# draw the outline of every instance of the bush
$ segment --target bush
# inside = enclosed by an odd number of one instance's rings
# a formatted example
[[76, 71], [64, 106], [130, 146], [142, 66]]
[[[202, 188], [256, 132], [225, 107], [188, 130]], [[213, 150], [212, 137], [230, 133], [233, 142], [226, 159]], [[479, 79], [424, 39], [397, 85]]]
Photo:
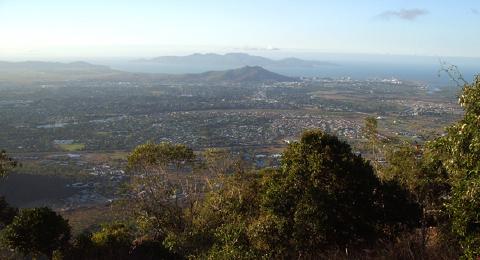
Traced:
[[14, 218], [11, 224], [6, 227], [3, 232], [3, 241], [5, 245], [26, 255], [30, 254], [37, 255], [43, 254], [50, 258], [55, 250], [64, 250], [68, 245], [70, 237], [70, 227], [67, 220], [48, 208], [44, 207], [40, 208], [26, 209], [20, 211], [19, 215]]
[[0, 196], [0, 230], [11, 223], [16, 215], [18, 214], [18, 209], [9, 205], [3, 196]]
[[480, 147], [480, 76], [477, 76], [473, 83], [464, 85], [459, 101], [465, 112], [463, 118], [458, 122], [447, 128], [447, 134], [431, 143], [430, 147], [441, 161], [448, 173], [449, 182], [451, 186], [450, 201], [446, 204], [450, 217], [452, 232], [457, 236], [464, 251], [465, 257], [470, 258], [476, 258], [480, 256]]
[[288, 238], [282, 240], [285, 248], [292, 247], [298, 254], [314, 256], [327, 249], [366, 246], [370, 245], [378, 238], [382, 236], [386, 227], [402, 225], [413, 226], [417, 223], [420, 215], [418, 206], [409, 197], [407, 192], [394, 183], [383, 184], [376, 176], [370, 164], [359, 156], [352, 153], [350, 146], [336, 137], [319, 131], [307, 131], [302, 136], [300, 142], [293, 143], [286, 150], [283, 156], [280, 170], [269, 176], [262, 197], [262, 210], [277, 217], [275, 223], [283, 223], [281, 233]]
[[378, 179], [369, 163], [351, 152], [350, 146], [334, 137], [319, 131], [309, 131], [304, 133], [300, 141], [290, 145], [284, 152], [280, 169], [263, 170], [259, 175], [245, 174], [236, 174], [225, 179], [218, 190], [211, 191], [202, 205], [196, 224], [196, 233], [201, 234], [209, 243], [203, 245], [206, 251], [203, 257], [213, 259], [235, 258], [240, 259], [276, 258], [276, 259], [325, 257], [325, 252], [345, 252], [345, 248], [365, 248], [373, 245], [377, 240], [417, 226], [419, 221], [420, 213], [418, 205], [412, 200], [410, 194], [395, 182], [383, 183]]

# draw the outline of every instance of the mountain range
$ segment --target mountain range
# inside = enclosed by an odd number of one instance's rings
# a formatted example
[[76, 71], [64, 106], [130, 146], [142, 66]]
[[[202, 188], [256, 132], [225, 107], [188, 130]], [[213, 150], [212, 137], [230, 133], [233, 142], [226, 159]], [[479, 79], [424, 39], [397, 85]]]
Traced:
[[259, 56], [250, 55], [245, 53], [228, 53], [223, 55], [219, 54], [211, 53], [204, 54], [196, 53], [185, 56], [163, 56], [147, 59], [137, 60], [140, 62], [148, 62], [171, 66], [183, 66], [206, 67], [215, 67], [236, 68], [246, 66], [258, 66], [276, 68], [286, 67], [307, 68], [312, 68], [326, 66], [335, 66], [336, 64], [330, 62], [324, 61], [304, 60], [296, 58], [286, 58], [278, 60], [275, 60]]
[[147, 78], [167, 83], [261, 83], [292, 82], [297, 81], [297, 79], [272, 72], [259, 66], [246, 66], [234, 69], [217, 71], [210, 71], [202, 73], [178, 74], [140, 73], [133, 73], [110, 69], [108, 66], [96, 65], [84, 62], [73, 62], [69, 63], [30, 61], [22, 62], [10, 62], [0, 61], [0, 81], [19, 81], [23, 82], [42, 81], [58, 81], [88, 79], [125, 80]]
[[294, 82], [298, 80], [295, 78], [286, 76], [269, 71], [259, 66], [244, 66], [244, 67], [236, 69], [220, 71], [211, 71], [202, 73], [194, 74], [169, 75], [164, 77], [170, 80], [180, 82], [205, 83], [264, 83], [287, 82]]

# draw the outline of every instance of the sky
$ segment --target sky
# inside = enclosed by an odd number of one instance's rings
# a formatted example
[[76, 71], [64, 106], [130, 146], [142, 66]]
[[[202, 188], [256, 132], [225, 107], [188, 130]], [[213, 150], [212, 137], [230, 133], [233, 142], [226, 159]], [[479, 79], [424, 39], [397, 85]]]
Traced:
[[480, 1], [475, 0], [304, 0], [103, 0], [0, 0], [0, 59], [51, 57], [144, 57], [168, 54], [185, 54], [193, 52], [277, 52], [282, 51], [297, 52], [346, 53], [435, 56], [480, 57]]

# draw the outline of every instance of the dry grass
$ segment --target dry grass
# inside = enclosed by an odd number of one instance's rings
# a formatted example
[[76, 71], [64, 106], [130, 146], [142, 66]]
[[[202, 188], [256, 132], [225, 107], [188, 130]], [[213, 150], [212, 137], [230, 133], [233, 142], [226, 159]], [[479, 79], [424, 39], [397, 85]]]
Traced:
[[81, 233], [84, 230], [94, 228], [100, 224], [104, 223], [108, 223], [121, 218], [121, 214], [116, 207], [108, 205], [98, 205], [100, 206], [88, 207], [84, 207], [66, 211], [59, 212], [64, 218], [68, 219], [69, 223], [72, 228], [72, 233], [74, 236]]

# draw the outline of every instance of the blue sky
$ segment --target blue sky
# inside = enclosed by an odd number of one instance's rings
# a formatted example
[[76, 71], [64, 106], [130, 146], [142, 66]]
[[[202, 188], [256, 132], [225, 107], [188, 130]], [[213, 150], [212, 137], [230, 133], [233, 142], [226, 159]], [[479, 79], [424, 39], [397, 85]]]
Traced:
[[163, 0], [83, 0], [79, 1], [59, 0], [0, 0], [0, 58], [30, 57], [95, 56], [145, 56], [165, 54], [176, 54], [192, 52], [262, 51], [300, 51], [334, 53], [356, 53], [480, 57], [480, 1], [476, 0], [434, 0], [425, 1], [419, 0], [289, 0]]

